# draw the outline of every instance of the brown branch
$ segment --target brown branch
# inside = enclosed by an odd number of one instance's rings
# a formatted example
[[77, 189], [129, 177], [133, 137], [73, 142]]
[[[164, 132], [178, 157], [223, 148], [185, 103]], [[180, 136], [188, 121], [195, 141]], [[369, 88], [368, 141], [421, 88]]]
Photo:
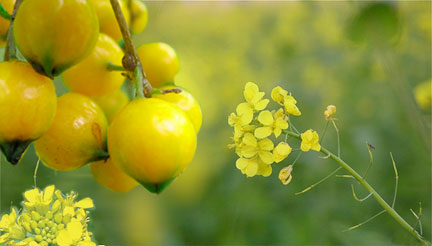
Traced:
[[[144, 72], [139, 58], [136, 50], [132, 41], [130, 32], [125, 20], [124, 16], [121, 10], [118, 0], [110, 0], [111, 4], [121, 31], [124, 40], [125, 46], [125, 55], [122, 60], [123, 66], [128, 72], [133, 74], [132, 76], [134, 80], [138, 77], [142, 82], [137, 84], [137, 92], [140, 96], [142, 92], [145, 97], [151, 97], [153, 89], [151, 85], [148, 81]], [[135, 73], [136, 68], [140, 76], [137, 76]]]
[[10, 23], [7, 35], [6, 45], [4, 57], [4, 60], [7, 61], [11, 59], [16, 59], [16, 47], [13, 35], [13, 24], [19, 7], [23, 1], [24, 0], [16, 0], [13, 11], [10, 21]]

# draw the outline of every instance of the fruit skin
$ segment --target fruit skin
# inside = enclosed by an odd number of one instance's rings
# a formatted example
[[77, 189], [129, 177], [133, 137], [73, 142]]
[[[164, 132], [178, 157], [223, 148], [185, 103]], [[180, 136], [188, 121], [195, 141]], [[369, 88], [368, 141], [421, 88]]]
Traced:
[[24, 0], [17, 13], [13, 28], [15, 41], [19, 49], [23, 55], [34, 67], [37, 71], [50, 77], [54, 77], [60, 74], [65, 70], [77, 63], [89, 55], [96, 43], [99, 33], [97, 16], [91, 5], [85, 0]]
[[0, 62], [0, 147], [9, 162], [15, 164], [19, 161], [23, 153], [32, 141], [42, 136], [49, 128], [53, 120], [56, 113], [57, 100], [54, 85], [48, 77], [38, 74], [28, 63], [19, 61], [13, 61], [9, 62]]
[[133, 101], [126, 106], [121, 112], [117, 114], [110, 126], [108, 133], [108, 146], [111, 157], [115, 164], [153, 193], [160, 193], [174, 178], [180, 174], [193, 158], [196, 146], [196, 136], [194, 128], [192, 124], [184, 112], [177, 107], [163, 100], [155, 98], [146, 99], [141, 98]]
[[96, 181], [100, 184], [114, 191], [119, 192], [128, 192], [139, 184], [136, 181], [125, 173], [120, 169], [113, 163], [111, 158], [109, 158], [105, 161], [103, 160], [95, 162], [90, 163], [90, 168], [93, 176]]
[[113, 39], [106, 35], [101, 33], [94, 49], [88, 57], [78, 64], [63, 73], [63, 79], [67, 87], [73, 92], [81, 93], [90, 97], [98, 97], [112, 93], [119, 90], [125, 79], [122, 75], [120, 71], [109, 71], [107, 68], [107, 64], [111, 62], [112, 64], [120, 66], [122, 65], [123, 51]]
[[117, 91], [111, 94], [101, 97], [96, 97], [91, 99], [96, 102], [101, 108], [104, 112], [106, 116], [109, 123], [111, 123], [115, 115], [129, 103], [129, 99], [126, 94], [122, 91], [121, 90], [117, 90]]
[[[158, 98], [168, 102], [172, 103], [177, 106], [186, 113], [189, 118], [194, 126], [196, 134], [200, 129], [202, 122], [202, 112], [199, 104], [190, 92], [186, 91], [183, 87], [181, 93], [175, 93], [157, 94], [152, 97]], [[165, 86], [158, 89], [165, 90], [170, 89], [177, 88], [177, 86]]]
[[68, 93], [58, 98], [58, 104], [56, 116], [49, 130], [40, 138], [34, 142], [37, 155], [44, 164], [52, 169], [61, 170], [70, 170], [78, 168], [90, 162], [105, 159], [107, 158], [106, 147], [106, 135], [108, 124], [105, 115], [98, 105], [89, 98], [83, 95], [76, 93]]
[[154, 43], [144, 44], [140, 46], [137, 50], [143, 69], [146, 74], [147, 78], [153, 87], [158, 88], [166, 84], [172, 84], [175, 76], [179, 70], [179, 61], [175, 51], [172, 47], [167, 44], [158, 42], [159, 43]]
[[131, 2], [130, 11], [131, 19], [130, 23], [130, 28], [132, 33], [135, 34], [141, 33], [145, 28], [147, 24], [148, 18], [148, 11], [146, 5], [140, 0], [132, 0]]
[[[89, 0], [93, 5], [96, 11], [99, 21], [100, 31], [108, 35], [112, 38], [117, 42], [122, 40], [122, 35], [113, 10], [111, 6], [110, 0]], [[122, 0], [120, 0], [119, 3], [123, 14], [127, 24], [129, 27], [130, 14], [126, 3]]]
[[[1, 46], [5, 44], [6, 39], [6, 35], [8, 31], [10, 21], [0, 17], [0, 44]], [[15, 0], [0, 0], [0, 2], [5, 10], [10, 14], [12, 15], [13, 9], [15, 2]]]

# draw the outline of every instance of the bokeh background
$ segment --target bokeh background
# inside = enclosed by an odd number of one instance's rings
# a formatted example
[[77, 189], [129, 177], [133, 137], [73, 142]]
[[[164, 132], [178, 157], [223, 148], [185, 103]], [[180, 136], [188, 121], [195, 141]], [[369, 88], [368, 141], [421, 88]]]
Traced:
[[[176, 49], [181, 62], [181, 68], [175, 82], [185, 87], [200, 101], [204, 116], [203, 126], [199, 134], [196, 156], [185, 172], [160, 195], [151, 194], [142, 187], [137, 187], [127, 194], [116, 193], [101, 186], [93, 180], [88, 166], [69, 172], [56, 172], [41, 165], [37, 175], [37, 185], [42, 188], [52, 183], [65, 192], [76, 190], [81, 197], [93, 197], [96, 207], [91, 213], [91, 228], [98, 243], [106, 245], [309, 245], [382, 245], [399, 244], [416, 245], [417, 241], [388, 215], [384, 214], [358, 229], [347, 232], [342, 231], [369, 218], [381, 209], [373, 198], [360, 203], [354, 200], [351, 194], [352, 180], [333, 177], [303, 195], [294, 194], [325, 176], [338, 166], [331, 161], [318, 158], [321, 154], [313, 152], [302, 155], [293, 172], [293, 181], [287, 186], [282, 185], [277, 177], [279, 170], [293, 161], [294, 155], [281, 163], [273, 165], [273, 174], [267, 178], [260, 177], [246, 178], [235, 166], [236, 154], [226, 146], [231, 142], [232, 130], [227, 123], [227, 117], [243, 99], [242, 90], [246, 81], [255, 81], [268, 97], [273, 86], [279, 85], [293, 93], [303, 114], [292, 122], [302, 130], [313, 128], [321, 132], [325, 125], [323, 111], [328, 104], [337, 105], [337, 117], [341, 135], [342, 157], [362, 174], [370, 163], [365, 141], [374, 145], [374, 163], [368, 175], [368, 180], [390, 204], [393, 197], [395, 179], [389, 153], [393, 152], [399, 172], [399, 189], [395, 208], [412, 226], [417, 222], [409, 209], [418, 210], [420, 201], [423, 208], [422, 222], [424, 237], [431, 239], [431, 152], [421, 139], [430, 139], [430, 130], [422, 133], [417, 112], [430, 122], [430, 110], [420, 111], [409, 107], [413, 87], [431, 78], [431, 1], [408, 1], [379, 3], [346, 1], [324, 2], [170, 2], [147, 2], [149, 21], [147, 29], [141, 34], [134, 37], [135, 44], [160, 41], [168, 43]], [[3, 160], [1, 166], [1, 213], [8, 212], [10, 206], [20, 206], [23, 191], [33, 187], [33, 173], [37, 159], [32, 146], [18, 166], [11, 166]], [[336, 135], [330, 129], [323, 144], [336, 151]], [[55, 80], [59, 95], [67, 92], [61, 80]], [[366, 191], [356, 184], [356, 190], [359, 196], [367, 195]]]

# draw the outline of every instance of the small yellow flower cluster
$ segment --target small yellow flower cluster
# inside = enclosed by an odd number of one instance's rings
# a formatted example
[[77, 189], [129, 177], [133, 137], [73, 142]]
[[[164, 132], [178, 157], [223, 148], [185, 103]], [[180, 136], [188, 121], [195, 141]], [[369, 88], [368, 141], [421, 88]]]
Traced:
[[88, 232], [87, 225], [89, 221], [87, 216], [89, 212], [84, 210], [94, 206], [91, 198], [86, 198], [76, 202], [77, 193], [72, 192], [64, 196], [60, 190], [55, 190], [54, 184], [47, 187], [42, 191], [37, 188], [24, 192], [25, 201], [23, 202], [24, 208], [20, 216], [17, 215], [17, 211], [13, 208], [10, 214], [3, 215], [0, 221], [0, 232], [3, 232], [0, 238], [0, 244], [10, 246], [49, 246], [53, 245], [66, 246], [97, 246], [91, 239], [92, 233]]
[[228, 124], [234, 128], [234, 143], [229, 145], [230, 148], [235, 148], [237, 154], [240, 158], [236, 161], [236, 167], [244, 174], [248, 177], [252, 177], [256, 175], [269, 176], [272, 172], [271, 164], [280, 162], [286, 158], [291, 152], [292, 148], [286, 142], [280, 142], [275, 146], [274, 142], [269, 138], [273, 135], [277, 140], [281, 135], [283, 130], [289, 129], [288, 115], [293, 115], [297, 116], [302, 115], [296, 105], [296, 100], [285, 90], [278, 86], [273, 89], [271, 96], [274, 101], [284, 107], [274, 111], [265, 110], [269, 103], [269, 99], [264, 99], [265, 92], [260, 92], [258, 87], [255, 83], [249, 82], [245, 85], [244, 94], [245, 102], [239, 104], [236, 109], [236, 113], [231, 113], [228, 119]]
[[324, 112], [324, 116], [325, 116], [327, 121], [330, 121], [332, 115], [333, 116], [336, 112], [336, 106], [332, 105], [328, 105], [325, 111]]

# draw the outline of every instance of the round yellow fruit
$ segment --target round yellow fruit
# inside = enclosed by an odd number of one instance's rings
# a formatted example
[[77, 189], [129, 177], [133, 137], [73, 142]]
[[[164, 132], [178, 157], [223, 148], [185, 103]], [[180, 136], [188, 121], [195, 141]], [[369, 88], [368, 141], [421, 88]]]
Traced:
[[146, 6], [143, 1], [139, 0], [131, 0], [130, 13], [131, 17], [130, 26], [131, 32], [135, 34], [141, 33], [145, 28], [147, 24], [148, 18], [148, 11]]
[[113, 93], [102, 97], [99, 97], [91, 98], [101, 107], [105, 114], [109, 123], [113, 120], [114, 116], [129, 103], [129, 99], [123, 91], [119, 90]]
[[113, 93], [118, 90], [119, 90], [125, 79], [122, 75], [120, 71], [110, 71], [107, 67], [108, 63], [120, 66], [122, 65], [123, 52], [116, 42], [108, 36], [101, 33], [93, 51], [88, 57], [78, 64], [63, 73], [63, 80], [70, 91], [80, 93], [92, 97], [99, 97]]
[[14, 35], [16, 44], [23, 55], [33, 66], [37, 71], [51, 77], [57, 76], [67, 69], [80, 61], [89, 55], [96, 43], [99, 31], [96, 13], [88, 1], [78, 0], [24, 0], [17, 13], [13, 28]]
[[[10, 21], [5, 19], [5, 18], [0, 17], [0, 45], [2, 45], [6, 42], [3, 41], [6, 41], [6, 35], [8, 31], [9, 27]], [[15, 0], [0, 0], [0, 2], [4, 9], [5, 10], [11, 15], [12, 15], [13, 10], [15, 2]]]
[[68, 93], [58, 98], [57, 112], [55, 118], [48, 131], [40, 138], [35, 143], [36, 152], [42, 162], [47, 166], [53, 169], [60, 170], [70, 170], [78, 168], [90, 162], [101, 160], [107, 158], [106, 147], [106, 141], [108, 124], [105, 115], [98, 105], [89, 98], [83, 95], [75, 93]]
[[179, 70], [179, 61], [176, 53], [172, 47], [167, 44], [163, 43], [150, 43], [141, 45], [137, 50], [143, 69], [146, 74], [147, 78], [152, 85], [154, 87], [158, 88], [166, 84], [173, 84], [174, 78]]
[[38, 74], [28, 63], [19, 61], [13, 61], [9, 62], [0, 62], [0, 147], [9, 162], [15, 164], [19, 161], [23, 153], [32, 141], [42, 136], [49, 128], [55, 116], [57, 101], [54, 85], [48, 77]]
[[[196, 100], [192, 95], [192, 94], [185, 90], [186, 89], [181, 88], [183, 92], [179, 93], [175, 93], [157, 94], [152, 97], [159, 98], [165, 101], [172, 103], [177, 106], [185, 112], [191, 121], [194, 126], [196, 133], [199, 131], [202, 123], [202, 112], [199, 104]], [[164, 90], [176, 88], [176, 86], [164, 86], [159, 89]]]
[[[122, 39], [122, 35], [118, 24], [113, 10], [111, 5], [110, 0], [90, 0], [94, 7], [96, 11], [99, 21], [100, 31], [108, 35], [116, 41], [118, 42]], [[128, 8], [126, 3], [122, 0], [119, 1], [122, 12], [127, 23], [129, 25], [130, 16]]]
[[111, 157], [105, 161], [103, 160], [95, 162], [90, 163], [91, 172], [95, 180], [102, 185], [114, 191], [119, 192], [127, 192], [138, 185], [136, 181], [125, 173], [120, 169], [113, 163]]
[[194, 128], [192, 124], [184, 112], [172, 104], [157, 98], [153, 98], [147, 99], [141, 98], [133, 101], [126, 106], [121, 112], [117, 114], [110, 126], [108, 134], [108, 146], [111, 158], [115, 164], [145, 187], [151, 192], [158, 193], [162, 191], [190, 162], [194, 156], [196, 145], [196, 136]]

